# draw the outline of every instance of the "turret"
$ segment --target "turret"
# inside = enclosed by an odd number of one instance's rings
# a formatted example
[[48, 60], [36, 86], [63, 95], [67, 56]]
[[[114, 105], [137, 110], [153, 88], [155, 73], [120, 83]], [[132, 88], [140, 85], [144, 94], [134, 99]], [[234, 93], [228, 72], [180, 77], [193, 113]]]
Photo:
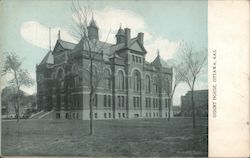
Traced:
[[96, 23], [94, 19], [93, 20], [93, 16], [92, 18], [88, 27], [87, 26], [88, 32], [88, 36], [90, 40], [97, 39], [95, 40], [99, 40], [98, 28]]
[[125, 41], [125, 31], [121, 28], [121, 24], [120, 27], [116, 35], [116, 42], [117, 44], [122, 43], [126, 42]]

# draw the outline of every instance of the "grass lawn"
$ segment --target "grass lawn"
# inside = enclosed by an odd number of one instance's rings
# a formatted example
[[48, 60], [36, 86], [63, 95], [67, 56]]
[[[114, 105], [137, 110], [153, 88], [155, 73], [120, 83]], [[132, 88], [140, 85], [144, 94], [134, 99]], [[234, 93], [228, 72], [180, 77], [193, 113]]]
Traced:
[[197, 127], [194, 131], [192, 128], [192, 118], [174, 118], [169, 122], [165, 119], [116, 120], [94, 121], [94, 130], [95, 134], [92, 136], [88, 136], [89, 128], [89, 121], [71, 120], [21, 120], [19, 124], [15, 121], [2, 121], [2, 155], [22, 155], [24, 156], [31, 155], [42, 156], [40, 155], [55, 156], [108, 156], [153, 156], [157, 157], [176, 156], [207, 156], [208, 144], [208, 139], [207, 118], [197, 118]]

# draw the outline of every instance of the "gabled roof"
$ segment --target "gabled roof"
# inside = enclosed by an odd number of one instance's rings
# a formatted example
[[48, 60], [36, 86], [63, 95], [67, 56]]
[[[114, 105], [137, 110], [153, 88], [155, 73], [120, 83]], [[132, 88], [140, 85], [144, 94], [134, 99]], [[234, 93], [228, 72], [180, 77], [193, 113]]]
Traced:
[[54, 61], [51, 49], [45, 56], [39, 65], [48, 64], [54, 64]]
[[130, 41], [128, 43], [128, 48], [131, 48], [133, 45], [134, 44], [137, 42], [139, 46], [142, 50], [142, 51], [146, 53], [147, 52], [143, 45], [139, 42], [137, 37], [130, 39]]
[[141, 50], [142, 48], [142, 51], [146, 52], [145, 48], [139, 43], [141, 42], [138, 42], [137, 37], [130, 39], [128, 43], [128, 46], [126, 47], [125, 43], [121, 43], [112, 45], [110, 50], [110, 54], [112, 54], [116, 51], [126, 48], [130, 49], [133, 45], [137, 42], [140, 48]]
[[158, 55], [157, 56], [151, 64], [156, 67], [161, 67], [170, 68], [170, 67], [166, 61], [160, 57], [159, 52], [158, 50]]
[[111, 49], [111, 53], [109, 54], [113, 54], [114, 52], [119, 50], [125, 47], [125, 43], [120, 43], [118, 44], [112, 45], [110, 51]]
[[162, 64], [159, 54], [157, 56], [152, 63], [152, 65], [156, 66], [157, 67], [161, 67], [162, 65]]
[[[103, 42], [98, 40], [94, 42], [90, 42], [90, 49], [95, 52], [98, 52], [103, 51], [104, 54], [109, 54], [110, 52], [110, 48], [112, 45], [112, 44], [105, 42]], [[76, 45], [72, 51], [72, 53], [84, 50], [89, 50], [87, 42], [83, 41], [86, 39], [82, 38], [78, 44]]]
[[116, 35], [117, 36], [125, 36], [125, 31], [120, 27]]
[[77, 45], [75, 44], [70, 42], [64, 41], [60, 39], [61, 40], [57, 40], [58, 43], [65, 49], [72, 49]]

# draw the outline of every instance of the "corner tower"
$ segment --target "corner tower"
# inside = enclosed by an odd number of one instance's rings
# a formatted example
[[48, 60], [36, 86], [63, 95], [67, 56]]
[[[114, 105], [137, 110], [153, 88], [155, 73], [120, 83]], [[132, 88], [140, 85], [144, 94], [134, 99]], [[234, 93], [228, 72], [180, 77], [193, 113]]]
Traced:
[[98, 28], [96, 23], [94, 19], [93, 20], [93, 16], [92, 18], [88, 27], [87, 26], [88, 32], [88, 36], [90, 40], [97, 39], [95, 40], [99, 40]]
[[116, 35], [116, 42], [117, 44], [122, 43], [126, 42], [125, 41], [125, 31], [121, 28], [121, 24], [120, 27]]

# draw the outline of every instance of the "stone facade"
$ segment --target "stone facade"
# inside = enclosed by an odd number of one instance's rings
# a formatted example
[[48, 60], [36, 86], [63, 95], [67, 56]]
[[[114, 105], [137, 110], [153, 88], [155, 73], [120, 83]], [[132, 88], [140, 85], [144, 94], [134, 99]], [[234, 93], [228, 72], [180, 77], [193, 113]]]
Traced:
[[[102, 73], [103, 77], [98, 83], [95, 96], [94, 119], [153, 118], [163, 118], [168, 116], [169, 98], [167, 93], [171, 91], [172, 79], [172, 68], [167, 67], [165, 62], [161, 59], [159, 53], [153, 62], [150, 63], [144, 60], [147, 52], [144, 46], [143, 37], [143, 33], [138, 33], [137, 37], [131, 38], [129, 28], [119, 29], [116, 35], [116, 43], [112, 44], [105, 42], [99, 41], [98, 32], [98, 28], [93, 18], [88, 28], [88, 36], [90, 40], [94, 40], [91, 50], [94, 55], [93, 60], [93, 73]], [[88, 54], [89, 50], [86, 46], [86, 40], [83, 38], [76, 44], [61, 40], [59, 35], [57, 42], [53, 50], [48, 52], [40, 64], [36, 66], [37, 84], [37, 104], [39, 109], [49, 111], [53, 110], [53, 118], [64, 119], [81, 119], [85, 120], [89, 119], [89, 114], [90, 110], [89, 103], [89, 95], [90, 91], [87, 70], [89, 69], [90, 59]]]

